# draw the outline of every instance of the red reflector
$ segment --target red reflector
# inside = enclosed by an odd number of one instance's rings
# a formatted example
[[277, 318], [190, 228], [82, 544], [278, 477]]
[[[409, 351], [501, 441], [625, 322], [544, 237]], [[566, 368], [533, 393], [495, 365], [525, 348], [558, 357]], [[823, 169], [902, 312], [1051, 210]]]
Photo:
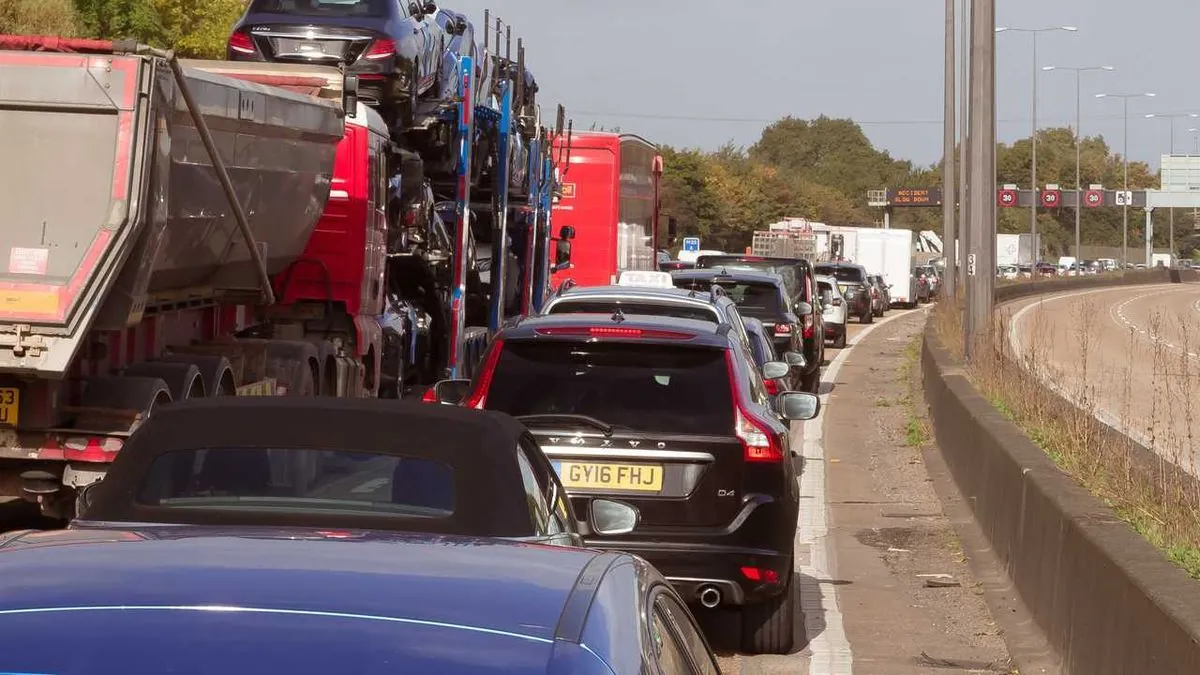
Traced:
[[767, 379], [763, 382], [768, 393], [772, 395], [777, 395], [779, 392], [779, 385], [775, 380]]
[[741, 572], [748, 580], [757, 582], [770, 583], [779, 583], [779, 578], [778, 573], [774, 570], [766, 568], [746, 567], [742, 567]]
[[431, 387], [432, 388], [427, 389], [422, 398], [422, 402], [433, 403], [438, 403], [439, 401], [435, 389]]
[[229, 39], [228, 44], [229, 48], [234, 51], [245, 54], [252, 54], [256, 53], [256, 48], [249, 34], [243, 31], [239, 31], [232, 34]]
[[104, 463], [112, 462], [117, 454], [123, 446], [123, 441], [118, 438], [96, 437], [68, 437], [63, 444], [63, 459], [69, 461]]
[[380, 59], [395, 55], [396, 49], [396, 41], [389, 39], [377, 39], [372, 44], [368, 50], [363, 54], [363, 58], [368, 59]]
[[649, 329], [629, 328], [602, 326], [571, 326], [567, 327], [554, 327], [534, 329], [537, 334], [542, 335], [608, 337], [676, 339], [684, 340], [694, 338], [692, 334], [673, 331]]

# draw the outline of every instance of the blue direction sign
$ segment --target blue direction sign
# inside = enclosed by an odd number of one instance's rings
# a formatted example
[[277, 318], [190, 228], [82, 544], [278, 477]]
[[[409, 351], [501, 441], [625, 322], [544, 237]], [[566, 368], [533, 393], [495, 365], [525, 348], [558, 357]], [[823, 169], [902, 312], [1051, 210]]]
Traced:
[[700, 249], [700, 239], [697, 237], [685, 237], [683, 240], [683, 251], [698, 252]]

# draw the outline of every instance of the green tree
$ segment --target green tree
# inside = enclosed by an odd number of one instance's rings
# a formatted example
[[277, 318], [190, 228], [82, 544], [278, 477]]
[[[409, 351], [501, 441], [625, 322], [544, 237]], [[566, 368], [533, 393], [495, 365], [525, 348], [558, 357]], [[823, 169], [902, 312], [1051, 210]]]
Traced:
[[75, 0], [75, 7], [82, 31], [88, 36], [101, 39], [112, 39], [133, 38], [146, 43], [158, 45], [164, 44], [162, 26], [155, 8], [151, 0]]
[[181, 56], [197, 58], [224, 59], [230, 29], [246, 8], [243, 0], [152, 0], [154, 9], [159, 19], [165, 44], [172, 46]]
[[0, 0], [0, 34], [53, 35], [67, 37], [78, 37], [81, 32], [77, 15], [71, 0]]

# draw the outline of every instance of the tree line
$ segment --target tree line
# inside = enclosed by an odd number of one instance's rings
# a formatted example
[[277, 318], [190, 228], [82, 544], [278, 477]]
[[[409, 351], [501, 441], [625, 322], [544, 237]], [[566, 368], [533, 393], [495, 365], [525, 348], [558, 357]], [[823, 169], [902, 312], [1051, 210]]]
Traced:
[[[728, 144], [712, 152], [664, 147], [664, 213], [677, 217], [682, 235], [701, 237], [703, 247], [737, 251], [750, 244], [751, 232], [788, 215], [834, 225], [872, 226], [882, 223], [883, 210], [867, 205], [867, 191], [880, 188], [942, 188], [941, 163], [920, 167], [875, 148], [855, 121], [821, 116], [811, 121], [787, 117], [766, 127], [758, 141], [747, 149]], [[1075, 187], [1075, 137], [1069, 128], [1052, 128], [1038, 131], [1038, 182], [1058, 184], [1065, 190]], [[1102, 136], [1082, 138], [1080, 160], [1083, 187], [1096, 183], [1115, 190], [1123, 185], [1124, 167], [1122, 157], [1114, 153]], [[1085, 209], [1081, 218], [1081, 238], [1084, 245], [1120, 246], [1122, 237], [1122, 211], [1114, 208]], [[1015, 184], [1027, 190], [1031, 171], [1031, 140], [1022, 139], [1010, 144], [997, 144], [997, 184]], [[1039, 209], [1038, 225], [1047, 254], [1067, 254], [1074, 242], [1074, 209]], [[892, 227], [942, 230], [940, 208], [893, 208]], [[1191, 255], [1199, 243], [1191, 211], [1177, 210], [1175, 242], [1183, 255]], [[1007, 233], [1029, 232], [1029, 208], [998, 208], [998, 230]], [[1144, 162], [1129, 162], [1129, 189], [1157, 188], [1159, 176]], [[1130, 217], [1130, 246], [1141, 245], [1143, 220], [1140, 212]], [[1166, 247], [1169, 235], [1162, 218], [1156, 218], [1155, 244]]]
[[134, 38], [146, 44], [174, 48], [182, 57], [223, 59], [230, 28], [245, 9], [245, 0], [0, 0], [0, 34], [52, 35], [104, 39]]

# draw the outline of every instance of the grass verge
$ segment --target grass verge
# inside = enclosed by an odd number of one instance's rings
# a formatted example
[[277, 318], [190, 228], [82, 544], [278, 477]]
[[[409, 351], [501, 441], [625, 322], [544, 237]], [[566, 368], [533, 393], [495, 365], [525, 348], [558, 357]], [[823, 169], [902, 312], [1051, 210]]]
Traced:
[[[1106, 504], [1125, 522], [1194, 578], [1200, 580], [1200, 482], [1176, 467], [1195, 464], [1195, 439], [1192, 406], [1200, 375], [1195, 359], [1190, 358], [1188, 317], [1151, 317], [1148, 342], [1131, 331], [1123, 371], [1102, 360], [1092, 342], [1098, 312], [1085, 300], [1071, 317], [1069, 334], [1054, 334], [1045, 321], [1035, 322], [1032, 332], [1025, 332], [1022, 354], [1014, 355], [1008, 337], [1009, 318], [1001, 315], [973, 351], [976, 356], [964, 369], [975, 386], [999, 411], [1016, 424], [1066, 473]], [[1088, 381], [1101, 380], [1110, 405], [1117, 392], [1123, 392], [1124, 406], [1119, 417], [1139, 420], [1139, 429], [1150, 434], [1158, 459], [1149, 461], [1144, 450], [1096, 419], [1098, 392]], [[962, 309], [944, 298], [932, 312], [933, 329], [939, 340], [958, 361], [963, 360]], [[1144, 371], [1148, 366], [1154, 374], [1154, 396], [1133, 395], [1131, 384], [1135, 367]], [[1070, 379], [1052, 368], [1046, 355], [1067, 345], [1074, 360]], [[1072, 400], [1071, 404], [1046, 385], [1055, 381]], [[1169, 323], [1174, 328], [1171, 342], [1161, 337]]]

